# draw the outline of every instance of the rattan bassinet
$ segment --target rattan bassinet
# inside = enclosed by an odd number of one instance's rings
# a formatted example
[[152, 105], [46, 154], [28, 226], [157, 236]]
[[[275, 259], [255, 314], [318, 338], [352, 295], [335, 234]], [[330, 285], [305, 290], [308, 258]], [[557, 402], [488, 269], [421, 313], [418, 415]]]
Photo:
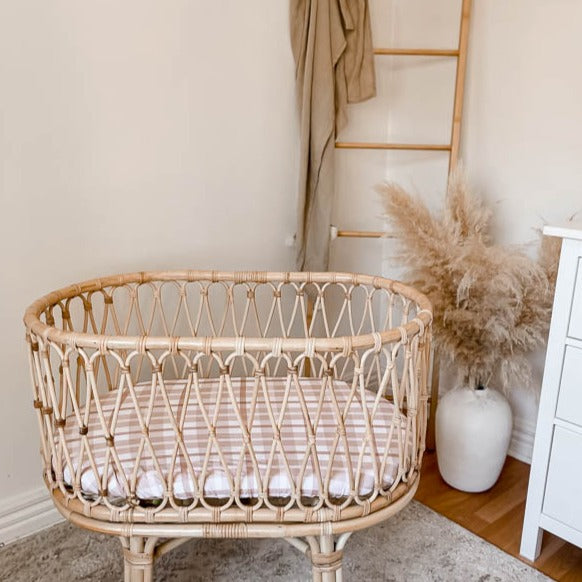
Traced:
[[426, 297], [408, 286], [383, 278], [341, 273], [290, 273], [179, 271], [135, 273], [92, 280], [53, 292], [33, 303], [25, 315], [35, 407], [40, 428], [44, 478], [59, 512], [76, 525], [119, 537], [124, 548], [125, 580], [152, 580], [154, 559], [192, 537], [282, 537], [311, 558], [314, 580], [340, 580], [343, 548], [351, 533], [385, 519], [403, 507], [415, 493], [424, 446], [432, 309]]

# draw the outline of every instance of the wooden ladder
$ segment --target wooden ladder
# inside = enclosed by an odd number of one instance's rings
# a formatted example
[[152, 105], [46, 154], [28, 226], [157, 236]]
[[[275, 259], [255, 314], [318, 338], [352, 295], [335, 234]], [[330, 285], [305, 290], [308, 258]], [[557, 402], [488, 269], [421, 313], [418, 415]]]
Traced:
[[[449, 57], [457, 59], [452, 124], [449, 143], [442, 144], [352, 142], [336, 142], [335, 147], [339, 149], [382, 150], [425, 151], [440, 151], [449, 152], [448, 175], [455, 168], [458, 162], [462, 119], [471, 9], [472, 4], [471, 0], [462, 0], [458, 45], [456, 49], [410, 48], [376, 48], [373, 54], [382, 56], [439, 57]], [[435, 351], [433, 355], [433, 363], [431, 379], [430, 410], [427, 438], [427, 449], [434, 449], [435, 439], [435, 427], [434, 423], [439, 387], [440, 359]], [[339, 237], [356, 238], [394, 238], [390, 235], [379, 231], [344, 230], [331, 226], [331, 239]]]

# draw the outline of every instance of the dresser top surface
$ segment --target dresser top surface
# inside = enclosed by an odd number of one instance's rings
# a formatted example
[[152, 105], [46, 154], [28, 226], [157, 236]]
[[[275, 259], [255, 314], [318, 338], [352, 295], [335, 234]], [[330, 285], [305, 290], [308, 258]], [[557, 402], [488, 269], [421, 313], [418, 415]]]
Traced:
[[582, 220], [577, 220], [575, 221], [566, 222], [559, 224], [545, 226], [543, 230], [544, 235], [578, 240], [582, 240]]

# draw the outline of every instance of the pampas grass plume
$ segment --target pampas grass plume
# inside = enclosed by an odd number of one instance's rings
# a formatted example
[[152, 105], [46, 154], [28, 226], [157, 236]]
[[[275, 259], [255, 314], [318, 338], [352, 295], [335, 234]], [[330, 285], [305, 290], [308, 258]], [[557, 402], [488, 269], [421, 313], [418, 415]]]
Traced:
[[442, 357], [457, 368], [460, 381], [475, 386], [496, 380], [500, 388], [507, 390], [511, 382], [529, 383], [531, 372], [526, 355], [545, 342], [549, 324], [559, 249], [554, 242], [544, 239], [538, 261], [533, 260], [517, 249], [490, 244], [489, 229], [491, 212], [479, 197], [471, 192], [463, 172], [459, 171], [451, 176], [443, 211], [439, 214], [431, 213], [424, 203], [396, 184], [386, 183], [377, 188], [383, 202], [386, 216], [399, 242], [398, 259], [408, 268], [407, 277], [410, 282], [428, 295], [434, 306], [435, 342]]

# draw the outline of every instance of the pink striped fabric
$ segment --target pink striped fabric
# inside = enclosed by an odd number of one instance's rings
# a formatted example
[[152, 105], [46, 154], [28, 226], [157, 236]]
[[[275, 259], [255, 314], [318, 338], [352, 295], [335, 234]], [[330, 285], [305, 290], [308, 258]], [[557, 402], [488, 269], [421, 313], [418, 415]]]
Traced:
[[[59, 479], [58, 467], [62, 467], [62, 479], [71, 486], [76, 479], [85, 494], [95, 494], [106, 488], [110, 498], [126, 498], [133, 489], [137, 497], [144, 500], [164, 498], [164, 491], [172, 491], [177, 499], [197, 498], [196, 491], [202, 491], [207, 498], [230, 498], [238, 471], [241, 477], [240, 498], [257, 498], [262, 490], [271, 497], [287, 497], [299, 489], [302, 496], [318, 497], [329, 473], [328, 495], [340, 498], [356, 491], [362, 496], [378, 487], [389, 487], [395, 479], [399, 465], [397, 438], [404, 438], [404, 427], [391, 429], [394, 406], [384, 398], [380, 400], [372, 423], [377, 454], [374, 463], [372, 446], [364, 444], [366, 414], [371, 414], [376, 396], [374, 392], [366, 391], [364, 404], [358, 389], [353, 392], [347, 383], [337, 380], [324, 384], [321, 379], [299, 378], [300, 392], [290, 378], [265, 377], [272, 416], [260, 380], [252, 378], [232, 378], [230, 392], [226, 375], [216, 379], [199, 380], [202, 408], [194, 385], [188, 386], [185, 381], [165, 382], [163, 391], [159, 384], [143, 383], [135, 386], [133, 395], [127, 387], [100, 397], [100, 404], [106, 423], [112, 433], [121, 468], [113, 462], [94, 400], [91, 404], [87, 435], [83, 437], [79, 432], [79, 423], [74, 415], [67, 417], [64, 442], [57, 436], [57, 455], [53, 463]], [[316, 454], [310, 454], [301, 394], [316, 436]], [[343, 416], [348, 440], [348, 452], [338, 436], [337, 421], [338, 409]], [[245, 441], [234, 403], [249, 433], [256, 461], [255, 467]], [[175, 422], [179, 425], [183, 414], [184, 421], [182, 432], [186, 454], [176, 446]], [[284, 413], [280, 422], [280, 442], [285, 451], [287, 465], [277, 445], [272, 419], [278, 424], [283, 407]], [[204, 411], [210, 424], [215, 424], [216, 441], [222, 452], [222, 461], [216, 443], [212, 442]], [[151, 447], [146, 441], [136, 409], [136, 403], [148, 430]], [[113, 419], [116, 400], [120, 399], [119, 416]], [[360, 462], [361, 466], [359, 483], [354, 483]], [[92, 452], [94, 463], [90, 463], [87, 448]], [[66, 463], [65, 446], [72, 463]], [[337, 441], [337, 448], [332, 459], [332, 449]], [[318, 478], [317, 462], [320, 468], [321, 484]], [[382, 467], [386, 450], [390, 453]], [[321, 415], [315, 418], [320, 405]]]

